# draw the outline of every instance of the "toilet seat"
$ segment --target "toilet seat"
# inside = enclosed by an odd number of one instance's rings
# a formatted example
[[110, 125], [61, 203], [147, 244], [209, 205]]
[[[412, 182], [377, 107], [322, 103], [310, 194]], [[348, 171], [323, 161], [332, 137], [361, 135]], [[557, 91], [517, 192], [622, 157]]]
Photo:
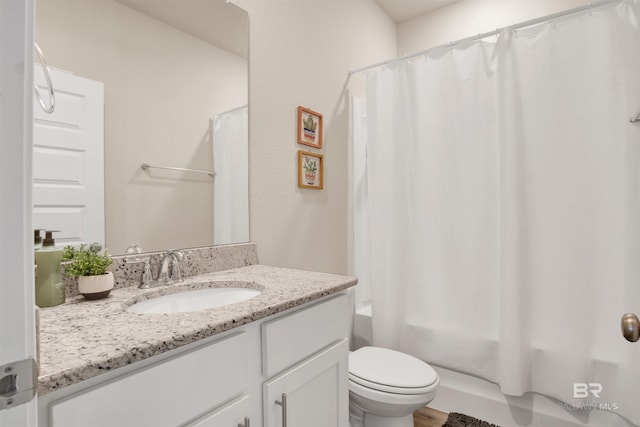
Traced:
[[437, 387], [437, 382], [429, 386], [421, 387], [403, 388], [390, 386], [369, 381], [363, 379], [353, 375], [349, 374], [349, 380], [363, 387], [382, 392], [386, 393], [404, 395], [420, 395], [425, 394], [430, 392]]
[[439, 382], [438, 376], [431, 366], [421, 360], [409, 355], [389, 349], [374, 347], [363, 347], [349, 354], [349, 380], [365, 388], [391, 394], [408, 395], [421, 395], [434, 391]]
[[[350, 399], [358, 401], [364, 399], [370, 402], [375, 402], [375, 406], [384, 405], [391, 405], [399, 407], [410, 405], [419, 408], [425, 406], [428, 401], [432, 400], [437, 388], [437, 384], [428, 392], [420, 394], [408, 394], [390, 393], [363, 386], [355, 382], [349, 381], [349, 389]], [[370, 404], [366, 406], [371, 410]]]

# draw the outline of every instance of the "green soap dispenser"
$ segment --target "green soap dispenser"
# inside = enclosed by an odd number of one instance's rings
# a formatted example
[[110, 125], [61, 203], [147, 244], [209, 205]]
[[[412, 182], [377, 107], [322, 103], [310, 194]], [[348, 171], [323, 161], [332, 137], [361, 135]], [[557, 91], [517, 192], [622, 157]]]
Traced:
[[53, 231], [46, 231], [42, 246], [39, 250], [35, 251], [35, 261], [37, 266], [36, 289], [36, 305], [41, 308], [55, 306], [65, 302], [65, 287], [59, 269], [63, 254], [63, 250], [55, 247], [55, 242], [52, 236]]

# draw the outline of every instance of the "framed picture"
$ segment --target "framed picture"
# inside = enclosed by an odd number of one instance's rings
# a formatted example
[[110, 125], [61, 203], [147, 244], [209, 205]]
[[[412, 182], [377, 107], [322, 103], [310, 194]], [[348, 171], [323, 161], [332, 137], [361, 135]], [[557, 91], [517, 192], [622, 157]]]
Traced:
[[298, 143], [316, 148], [322, 148], [323, 120], [322, 114], [313, 111], [304, 107], [300, 106], [298, 108]]
[[299, 150], [298, 153], [298, 187], [304, 188], [323, 189], [323, 155], [311, 152]]

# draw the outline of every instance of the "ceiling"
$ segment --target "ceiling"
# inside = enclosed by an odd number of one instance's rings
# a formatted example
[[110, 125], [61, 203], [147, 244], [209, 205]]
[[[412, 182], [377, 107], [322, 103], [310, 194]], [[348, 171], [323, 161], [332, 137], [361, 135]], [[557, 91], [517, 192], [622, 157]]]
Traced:
[[407, 20], [442, 7], [458, 2], [459, 0], [375, 0], [396, 23], [400, 23]]
[[166, 24], [244, 58], [248, 58], [249, 34], [249, 20], [247, 12], [224, 0], [116, 0], [121, 3]]
[[[164, 23], [247, 59], [249, 42], [248, 38], [249, 30], [249, 21], [247, 12], [225, 0], [116, 0], [121, 3]], [[391, 18], [394, 22], [399, 23], [454, 3], [461, 0], [375, 0]]]

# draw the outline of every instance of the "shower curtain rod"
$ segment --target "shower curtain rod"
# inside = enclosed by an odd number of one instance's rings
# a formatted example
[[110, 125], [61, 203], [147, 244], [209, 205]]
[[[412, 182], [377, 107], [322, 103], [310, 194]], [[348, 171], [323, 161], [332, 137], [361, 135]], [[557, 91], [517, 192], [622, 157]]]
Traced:
[[435, 50], [445, 48], [451, 48], [460, 44], [481, 40], [485, 38], [497, 35], [506, 28], [515, 30], [531, 26], [569, 15], [589, 10], [606, 5], [626, 1], [624, 0], [596, 0], [598, 1], [589, 2], [585, 5], [542, 17], [530, 20], [517, 24], [497, 29], [492, 31], [461, 39], [433, 47], [424, 49], [420, 51], [369, 65], [349, 71], [349, 77], [353, 74], [379, 67], [392, 63], [401, 61], [424, 55]]

